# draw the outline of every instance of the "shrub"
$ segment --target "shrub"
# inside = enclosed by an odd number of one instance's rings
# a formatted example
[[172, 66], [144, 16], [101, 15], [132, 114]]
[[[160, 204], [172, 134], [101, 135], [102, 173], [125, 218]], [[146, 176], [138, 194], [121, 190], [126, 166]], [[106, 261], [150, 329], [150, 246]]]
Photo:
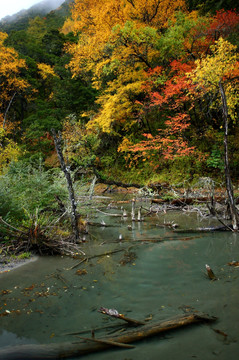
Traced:
[[34, 166], [30, 163], [22, 161], [11, 163], [7, 170], [0, 177], [0, 212], [2, 217], [11, 222], [21, 222], [29, 217], [29, 214], [42, 213], [40, 212], [48, 208], [57, 208], [55, 196], [60, 196], [62, 200], [67, 199], [68, 195], [64, 176], [60, 170], [58, 169], [45, 170], [40, 160]]

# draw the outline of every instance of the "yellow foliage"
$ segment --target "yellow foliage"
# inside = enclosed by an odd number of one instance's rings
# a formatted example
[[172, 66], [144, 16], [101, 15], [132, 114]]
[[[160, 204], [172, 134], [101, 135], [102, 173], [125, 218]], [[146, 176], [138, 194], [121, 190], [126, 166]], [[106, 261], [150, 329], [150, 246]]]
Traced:
[[112, 29], [117, 25], [123, 26], [128, 21], [133, 21], [139, 27], [143, 27], [147, 26], [161, 28], [167, 25], [168, 21], [173, 19], [175, 10], [181, 9], [185, 9], [185, 0], [172, 1], [168, 0], [136, 0], [132, 1], [120, 0], [89, 0], [76, 0], [75, 4], [72, 8], [72, 14], [71, 19], [67, 19], [63, 29], [68, 28], [79, 34], [79, 43], [69, 45], [68, 50], [73, 56], [70, 66], [74, 75], [81, 71], [81, 67], [87, 66], [87, 69], [94, 72], [96, 63], [101, 60], [106, 58], [111, 55], [112, 48], [106, 46], [112, 41]]
[[134, 145], [133, 144], [128, 138], [124, 138], [122, 142], [121, 143], [118, 148], [118, 152], [127, 152], [130, 146]]
[[22, 68], [26, 68], [25, 60], [19, 58], [17, 52], [13, 48], [7, 47], [3, 44], [8, 35], [4, 33], [0, 32], [0, 85], [1, 89], [0, 98], [0, 112], [4, 112], [9, 102], [12, 97], [14, 92], [18, 91], [19, 92], [27, 88], [29, 85], [27, 82], [19, 77], [19, 74]]
[[192, 73], [192, 78], [193, 82], [197, 83], [202, 84], [207, 87], [217, 87], [220, 80], [225, 76], [230, 74], [234, 69], [237, 60], [237, 56], [236, 52], [237, 46], [233, 45], [229, 42], [225, 40], [222, 37], [211, 46], [212, 55], [207, 55], [206, 58], [195, 60], [196, 68]]
[[43, 63], [38, 63], [37, 66], [40, 74], [43, 79], [45, 80], [51, 77], [59, 77], [54, 71], [53, 67], [50, 66], [50, 65]]
[[108, 84], [107, 90], [101, 95], [97, 101], [101, 106], [101, 110], [93, 119], [88, 122], [87, 126], [88, 130], [98, 126], [103, 132], [110, 133], [114, 132], [113, 128], [115, 123], [119, 124], [126, 130], [125, 126], [130, 127], [135, 123], [135, 119], [130, 121], [131, 122], [125, 121], [133, 118], [133, 114], [135, 103], [135, 96], [142, 92], [142, 85], [145, 79], [145, 74], [142, 70], [141, 72], [137, 71], [132, 72], [130, 68], [127, 71], [125, 68], [125, 72], [119, 75], [117, 79]]
[[128, 121], [134, 117], [135, 100], [142, 91], [142, 84], [144, 80], [144, 71], [155, 66], [159, 55], [157, 48], [157, 43], [160, 36], [158, 30], [167, 26], [168, 22], [173, 20], [177, 9], [185, 9], [185, 0], [172, 1], [168, 0], [75, 0], [75, 4], [72, 6], [71, 19], [67, 19], [62, 31], [69, 29], [79, 36], [78, 43], [68, 45], [67, 50], [72, 56], [69, 66], [74, 76], [90, 71], [93, 76], [93, 85], [97, 88], [108, 88], [99, 96], [98, 103], [102, 106], [99, 112], [88, 124], [88, 129], [99, 128], [104, 132], [111, 133], [117, 132], [119, 127], [125, 130], [133, 125], [136, 120]]
[[7, 132], [2, 128], [0, 128], [0, 174], [1, 174], [4, 168], [12, 161], [17, 159], [21, 153], [20, 149], [16, 143], [12, 140], [7, 138], [6, 136]]
[[71, 18], [67, 18], [65, 22], [64, 23], [63, 28], [62, 26], [61, 32], [66, 35], [67, 34], [71, 32], [74, 32], [75, 31], [74, 26], [74, 22]]
[[[222, 80], [227, 100], [228, 113], [233, 120], [236, 116], [236, 107], [239, 103], [239, 83], [237, 74], [238, 72], [238, 55], [236, 52], [237, 46], [233, 45], [221, 37], [215, 44], [210, 47], [211, 51], [211, 54], [195, 62], [196, 66], [195, 70], [193, 70], [191, 74], [188, 74], [189, 77], [199, 90], [205, 92], [218, 92], [219, 82]], [[220, 97], [217, 97], [211, 105], [215, 107], [221, 102]]]
[[6, 33], [0, 32], [0, 46], [3, 46], [3, 44], [5, 40], [8, 36]]

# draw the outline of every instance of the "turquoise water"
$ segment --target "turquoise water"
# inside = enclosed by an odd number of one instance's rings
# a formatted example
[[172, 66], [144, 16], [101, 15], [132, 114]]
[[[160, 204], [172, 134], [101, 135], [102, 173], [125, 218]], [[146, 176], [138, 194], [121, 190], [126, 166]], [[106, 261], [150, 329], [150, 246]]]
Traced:
[[[116, 250], [123, 250], [110, 255], [96, 257], [72, 269], [81, 260], [64, 257], [43, 257], [8, 273], [0, 274], [1, 290], [5, 290], [9, 293], [0, 295], [1, 303], [1, 313], [10, 312], [0, 318], [0, 346], [34, 343], [43, 343], [75, 341], [76, 337], [66, 334], [120, 323], [120, 320], [114, 320], [99, 313], [98, 309], [102, 306], [115, 309], [129, 317], [141, 320], [151, 316], [154, 321], [163, 320], [182, 313], [184, 307], [191, 307], [199, 311], [218, 317], [218, 322], [211, 324], [199, 324], [177, 330], [136, 343], [136, 348], [128, 350], [112, 350], [105, 352], [87, 355], [87, 359], [92, 360], [98, 359], [133, 360], [158, 359], [171, 360], [200, 359], [204, 360], [215, 359], [226, 360], [239, 357], [238, 333], [239, 311], [239, 268], [228, 266], [228, 262], [239, 259], [239, 235], [228, 232], [200, 233], [179, 233], [159, 226], [165, 222], [174, 221], [180, 225], [179, 229], [184, 229], [207, 226], [215, 222], [207, 219], [202, 220], [195, 214], [187, 214], [179, 212], [171, 212], [146, 217], [142, 223], [136, 222], [132, 224], [130, 218], [125, 219], [99, 214], [94, 221], [99, 223], [102, 219], [112, 227], [90, 227], [90, 234], [82, 248], [88, 257]], [[219, 280], [212, 282], [205, 275], [205, 264], [209, 264]], [[117, 213], [119, 209], [112, 209], [111, 213]], [[82, 276], [76, 270], [82, 270]], [[225, 334], [219, 333], [213, 330], [219, 330]], [[118, 240], [121, 234], [122, 241]], [[91, 336], [87, 333], [82, 336]]]

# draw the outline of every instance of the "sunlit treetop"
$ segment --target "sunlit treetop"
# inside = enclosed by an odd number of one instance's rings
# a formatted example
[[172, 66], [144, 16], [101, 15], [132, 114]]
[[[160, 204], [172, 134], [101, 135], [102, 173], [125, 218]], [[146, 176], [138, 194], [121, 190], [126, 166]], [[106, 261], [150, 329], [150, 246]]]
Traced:
[[239, 103], [239, 63], [238, 59], [237, 46], [233, 45], [228, 41], [221, 37], [210, 48], [211, 54], [195, 61], [196, 68], [189, 75], [190, 78], [200, 92], [216, 94], [219, 96], [213, 97], [214, 101], [213, 100], [210, 107], [218, 107], [220, 103], [219, 88], [219, 82], [223, 83], [224, 88], [227, 100], [228, 109], [228, 113], [233, 120], [236, 120], [236, 110]]
[[23, 79], [20, 76], [21, 69], [26, 68], [25, 60], [19, 58], [18, 53], [12, 48], [5, 46], [4, 42], [7, 37], [7, 34], [0, 32], [0, 85], [1, 89], [0, 98], [0, 112], [4, 111], [14, 92], [19, 92], [25, 89], [29, 86], [27, 82]]
[[72, 9], [72, 21], [67, 20], [63, 29], [64, 32], [66, 28], [79, 34], [79, 43], [69, 46], [69, 50], [73, 57], [71, 64], [72, 71], [75, 75], [80, 71], [80, 67], [87, 64], [88, 68], [92, 70], [94, 67], [94, 63], [107, 57], [111, 54], [112, 50], [110, 45], [112, 36], [112, 31], [116, 25], [124, 27], [127, 21], [133, 22], [135, 27], [144, 27], [148, 26], [160, 29], [165, 27], [170, 19], [174, 18], [175, 10], [186, 8], [184, 0], [173, 1], [167, 0], [150, 0], [146, 1], [140, 0], [103, 0], [100, 2], [96, 0], [76, 0], [75, 4]]
[[211, 45], [211, 54], [204, 57], [195, 61], [196, 69], [192, 73], [191, 77], [193, 81], [201, 86], [202, 85], [206, 87], [218, 87], [219, 81], [226, 77], [230, 76], [238, 66], [237, 60], [238, 56], [237, 51], [237, 46], [233, 45], [229, 42], [221, 37], [216, 41], [214, 45]]

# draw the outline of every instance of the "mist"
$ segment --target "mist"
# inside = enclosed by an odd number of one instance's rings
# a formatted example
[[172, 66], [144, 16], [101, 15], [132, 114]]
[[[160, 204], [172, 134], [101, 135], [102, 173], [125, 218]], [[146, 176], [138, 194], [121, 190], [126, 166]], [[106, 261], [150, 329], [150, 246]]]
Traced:
[[50, 11], [55, 9], [61, 5], [65, 0], [13, 0], [9, 0], [2, 2], [1, 0], [0, 5], [0, 20], [5, 17], [15, 15], [20, 12], [26, 10], [28, 10], [33, 7], [38, 7], [45, 10]]

